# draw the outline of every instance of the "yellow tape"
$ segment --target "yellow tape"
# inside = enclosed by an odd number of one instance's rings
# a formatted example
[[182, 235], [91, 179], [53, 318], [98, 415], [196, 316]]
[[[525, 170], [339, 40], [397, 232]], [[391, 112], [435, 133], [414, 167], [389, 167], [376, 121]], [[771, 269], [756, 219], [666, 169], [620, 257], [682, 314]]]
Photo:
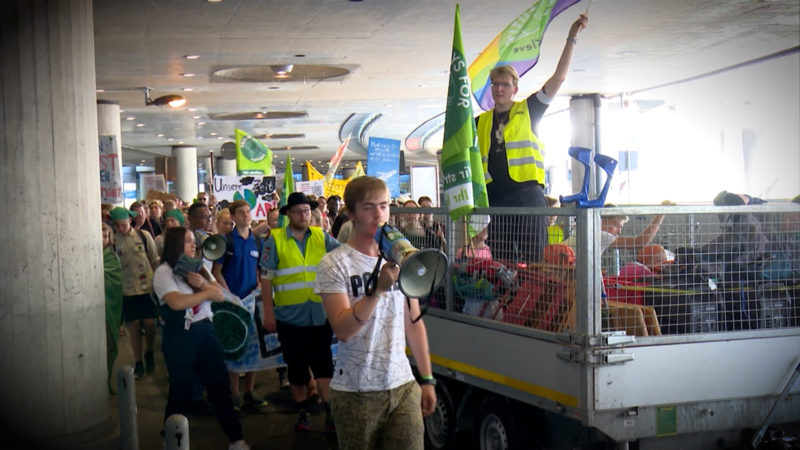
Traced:
[[436, 355], [430, 355], [431, 362], [440, 366], [446, 367], [469, 375], [506, 386], [544, 398], [551, 400], [560, 404], [572, 407], [578, 407], [578, 400], [576, 397], [569, 395], [547, 388], [483, 369]]

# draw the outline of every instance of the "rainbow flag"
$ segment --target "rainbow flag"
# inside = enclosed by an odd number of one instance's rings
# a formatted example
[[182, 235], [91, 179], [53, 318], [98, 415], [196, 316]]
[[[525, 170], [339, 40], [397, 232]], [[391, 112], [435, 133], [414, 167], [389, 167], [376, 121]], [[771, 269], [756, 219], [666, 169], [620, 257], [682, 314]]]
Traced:
[[469, 67], [468, 71], [471, 82], [473, 96], [483, 110], [490, 110], [495, 105], [491, 93], [491, 81], [489, 77], [490, 71], [495, 67], [503, 65], [513, 65], [521, 77], [538, 63], [541, 42], [545, 31], [550, 22], [560, 13], [580, 0], [539, 0], [521, 14], [504, 29], [477, 57]]

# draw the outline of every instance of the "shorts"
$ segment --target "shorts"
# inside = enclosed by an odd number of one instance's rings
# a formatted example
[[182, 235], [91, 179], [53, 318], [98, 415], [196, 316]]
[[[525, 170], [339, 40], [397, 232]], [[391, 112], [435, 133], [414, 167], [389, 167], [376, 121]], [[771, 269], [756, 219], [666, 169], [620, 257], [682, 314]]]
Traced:
[[393, 449], [402, 450], [424, 450], [424, 428], [421, 407], [421, 389], [415, 380], [390, 390], [365, 392], [348, 392], [331, 389], [330, 396], [330, 405], [336, 426], [339, 449], [346, 450]]
[[149, 292], [148, 294], [144, 294], [129, 296], [123, 296], [122, 311], [122, 315], [124, 323], [129, 323], [135, 321], [145, 319], [153, 319], [157, 316], [156, 311], [156, 307]]
[[291, 385], [300, 386], [307, 385], [311, 378], [309, 367], [313, 373], [315, 378], [333, 378], [333, 364], [331, 346], [333, 333], [330, 324], [326, 321], [324, 325], [318, 326], [296, 326], [277, 321], [276, 325], [278, 337], [283, 353], [283, 358], [288, 368], [288, 380]]

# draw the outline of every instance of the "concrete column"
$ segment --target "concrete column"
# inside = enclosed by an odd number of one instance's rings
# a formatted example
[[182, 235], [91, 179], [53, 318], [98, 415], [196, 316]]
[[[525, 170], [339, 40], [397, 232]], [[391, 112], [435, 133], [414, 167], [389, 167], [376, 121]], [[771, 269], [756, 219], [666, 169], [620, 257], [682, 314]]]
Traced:
[[217, 157], [215, 161], [215, 175], [236, 176], [237, 174], [237, 165], [235, 159], [227, 159], [223, 157]]
[[[591, 149], [595, 153], [599, 151], [597, 136], [597, 109], [600, 99], [596, 94], [572, 97], [570, 101], [570, 118], [572, 134], [571, 139], [571, 146], [578, 146]], [[584, 168], [583, 164], [571, 158], [572, 178], [573, 193], [581, 191], [584, 175]], [[591, 164], [590, 169], [589, 198], [594, 199], [598, 191], [594, 163]]]
[[197, 152], [196, 147], [188, 146], [172, 146], [172, 156], [176, 158], [176, 179], [174, 184], [176, 195], [185, 202], [190, 202], [196, 197], [198, 190]]
[[[98, 136], [114, 136], [116, 144], [116, 153], [120, 156], [114, 161], [115, 168], [110, 172], [119, 175], [119, 183], [122, 188], [122, 157], [121, 134], [120, 109], [119, 104], [111, 101], [97, 100], [97, 107], [98, 129]], [[121, 202], [114, 206], [123, 206]], [[107, 165], [112, 161], [106, 161]]]
[[83, 447], [85, 443], [111, 432], [111, 425], [108, 405], [103, 274], [100, 210], [99, 158], [92, 6], [92, 0], [0, 1], [0, 149], [0, 192], [17, 207], [0, 221], [0, 246], [6, 254], [0, 261], [0, 359], [2, 378], [0, 385], [0, 437], [7, 448]]

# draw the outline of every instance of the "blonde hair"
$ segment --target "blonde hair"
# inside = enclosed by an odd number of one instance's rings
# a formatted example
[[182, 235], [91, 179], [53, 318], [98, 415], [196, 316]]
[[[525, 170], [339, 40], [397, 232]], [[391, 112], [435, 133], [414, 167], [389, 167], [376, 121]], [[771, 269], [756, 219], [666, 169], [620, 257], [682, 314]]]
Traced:
[[519, 76], [516, 70], [513, 66], [509, 65], [505, 65], [496, 67], [490, 71], [490, 80], [494, 80], [495, 76], [500, 75], [508, 75], [512, 78], [514, 86], [518, 86]]

